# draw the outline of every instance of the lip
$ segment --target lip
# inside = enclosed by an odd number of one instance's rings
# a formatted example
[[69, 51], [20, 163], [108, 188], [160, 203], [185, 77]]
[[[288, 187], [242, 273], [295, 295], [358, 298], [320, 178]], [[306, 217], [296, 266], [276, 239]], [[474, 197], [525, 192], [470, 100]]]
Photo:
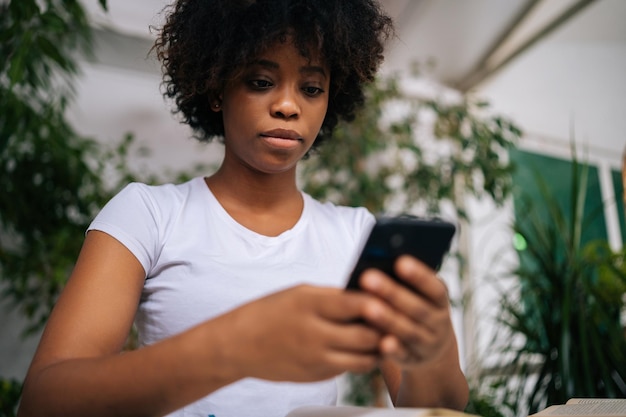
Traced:
[[275, 129], [267, 131], [261, 133], [260, 136], [268, 138], [274, 138], [288, 140], [295, 140], [302, 141], [302, 136], [297, 132], [292, 130], [284, 129]]

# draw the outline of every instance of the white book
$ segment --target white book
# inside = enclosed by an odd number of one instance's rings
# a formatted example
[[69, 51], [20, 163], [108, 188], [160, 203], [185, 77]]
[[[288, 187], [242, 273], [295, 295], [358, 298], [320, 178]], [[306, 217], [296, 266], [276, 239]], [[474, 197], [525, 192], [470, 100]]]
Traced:
[[543, 417], [622, 417], [626, 416], [626, 399], [585, 398], [572, 398], [566, 402], [566, 404], [550, 406], [538, 413], [531, 415], [534, 416]]
[[447, 417], [467, 417], [471, 415], [458, 411], [442, 408], [381, 408], [350, 406], [304, 406], [296, 409], [288, 413], [286, 417], [429, 417], [434, 416]]

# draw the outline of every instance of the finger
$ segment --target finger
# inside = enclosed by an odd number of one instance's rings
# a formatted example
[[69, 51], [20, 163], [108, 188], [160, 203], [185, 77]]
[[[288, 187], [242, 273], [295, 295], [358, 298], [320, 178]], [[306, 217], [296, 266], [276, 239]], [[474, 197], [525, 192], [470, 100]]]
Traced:
[[327, 323], [327, 332], [326, 337], [328, 337], [329, 348], [350, 352], [373, 353], [378, 353], [378, 349], [382, 336], [381, 332], [368, 325], [355, 322], [351, 324], [343, 324], [339, 325], [331, 323]]
[[322, 298], [318, 299], [319, 304], [316, 308], [319, 314], [323, 317], [329, 320], [342, 323], [350, 323], [362, 318], [367, 310], [370, 314], [374, 314], [383, 307], [381, 302], [370, 294], [362, 291], [346, 291], [339, 289], [332, 289], [333, 293]]
[[398, 258], [394, 266], [397, 274], [402, 280], [406, 282], [420, 294], [427, 298], [433, 304], [438, 307], [447, 308], [449, 303], [447, 286], [436, 274], [432, 269], [417, 259], [407, 255]]
[[364, 289], [382, 299], [396, 310], [411, 320], [406, 325], [420, 325], [425, 327], [431, 331], [435, 331], [439, 324], [437, 318], [441, 316], [441, 312], [429, 301], [420, 294], [410, 290], [405, 286], [397, 283], [379, 271], [372, 270], [364, 273], [361, 281]]
[[379, 349], [381, 354], [384, 358], [388, 359], [392, 359], [399, 362], [408, 362], [411, 357], [409, 350], [399, 341], [399, 339], [391, 335], [389, 335], [384, 338], [381, 341]]
[[[323, 303], [320, 307], [320, 314], [327, 320], [342, 323], [353, 323], [355, 319], [363, 319], [376, 330], [383, 333], [390, 333], [395, 335], [405, 343], [409, 344], [422, 342], [432, 337], [431, 333], [436, 330], [437, 323], [428, 323], [432, 320], [417, 321], [413, 320], [414, 311], [409, 309], [409, 313], [393, 308], [391, 303], [384, 302], [379, 298], [365, 292], [347, 292], [341, 291], [333, 293], [334, 297], [327, 297], [323, 299]], [[385, 275], [378, 271], [372, 270], [367, 273], [371, 276], [377, 276], [388, 284], [395, 286], [396, 290], [404, 292], [405, 297], [419, 301], [419, 297], [401, 286], [394, 283]], [[420, 311], [433, 310], [429, 303], [423, 301], [415, 303], [419, 309], [417, 316], [427, 318], [431, 313]], [[345, 347], [347, 345], [337, 345]]]
[[380, 355], [373, 353], [356, 353], [341, 351], [331, 351], [326, 356], [325, 360], [334, 367], [343, 371], [341, 372], [366, 373], [374, 369], [378, 364], [380, 360]]
[[[383, 333], [397, 336], [403, 343], [408, 344], [423, 343], [431, 339], [433, 334], [437, 329], [437, 323], [431, 319], [423, 322], [414, 320], [411, 316], [404, 312], [391, 307], [389, 304], [382, 303], [382, 306], [378, 306], [374, 309], [365, 309], [363, 318], [371, 325]], [[432, 310], [432, 306], [427, 308]]]

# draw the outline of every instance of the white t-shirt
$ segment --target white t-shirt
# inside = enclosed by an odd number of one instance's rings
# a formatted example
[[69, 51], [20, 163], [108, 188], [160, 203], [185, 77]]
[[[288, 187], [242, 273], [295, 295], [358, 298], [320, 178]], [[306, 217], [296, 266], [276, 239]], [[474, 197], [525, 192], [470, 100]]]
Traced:
[[[140, 344], [148, 345], [181, 332], [203, 321], [214, 317], [252, 300], [288, 287], [303, 283], [321, 286], [338, 287], [344, 286], [357, 253], [374, 223], [374, 218], [365, 208], [352, 208], [320, 203], [303, 193], [304, 207], [301, 217], [294, 227], [275, 237], [260, 235], [240, 225], [223, 208], [201, 177], [179, 185], [149, 186], [137, 183], [130, 184], [109, 202], [88, 228], [105, 232], [123, 243], [137, 258], [147, 274], [136, 318]], [[317, 404], [335, 404], [337, 393], [335, 380], [312, 383], [278, 383], [248, 378], [225, 387], [177, 412], [171, 416], [223, 417], [256, 416], [283, 416], [296, 406]]]

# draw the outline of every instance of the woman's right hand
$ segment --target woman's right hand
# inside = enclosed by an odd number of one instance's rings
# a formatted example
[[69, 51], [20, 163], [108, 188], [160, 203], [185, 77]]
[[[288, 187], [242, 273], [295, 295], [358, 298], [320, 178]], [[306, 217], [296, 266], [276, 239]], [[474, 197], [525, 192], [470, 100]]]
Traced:
[[388, 307], [371, 295], [339, 289], [301, 285], [281, 291], [251, 302], [207, 323], [211, 330], [208, 337], [221, 340], [224, 351], [224, 360], [237, 369], [231, 370], [241, 377], [253, 377], [278, 381], [312, 381], [326, 379], [346, 371], [355, 372], [367, 372], [376, 366], [379, 360], [378, 347], [383, 334], [357, 319], [379, 315]]

